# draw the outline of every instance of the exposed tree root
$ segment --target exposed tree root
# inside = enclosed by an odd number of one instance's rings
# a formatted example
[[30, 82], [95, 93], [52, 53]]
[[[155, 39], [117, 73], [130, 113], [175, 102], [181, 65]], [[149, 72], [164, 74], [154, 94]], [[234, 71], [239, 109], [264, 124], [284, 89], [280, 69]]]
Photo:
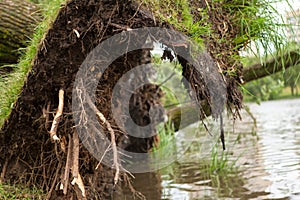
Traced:
[[[76, 179], [75, 177], [71, 183], [73, 185], [77, 184], [77, 185], [81, 191], [82, 196], [85, 197], [86, 197], [85, 187], [84, 186], [83, 181], [80, 174], [78, 172], [78, 175]], [[79, 198], [80, 200], [80, 197]]]
[[64, 100], [64, 92], [61, 88], [59, 91], [59, 103], [56, 115], [55, 115], [51, 128], [50, 133], [50, 137], [54, 140], [59, 140], [59, 139], [56, 133], [57, 133], [57, 129], [61, 116], [63, 112]]
[[88, 104], [94, 111], [98, 117], [101, 123], [106, 125], [106, 127], [110, 134], [111, 140], [111, 145], [113, 152], [113, 166], [114, 166], [116, 170], [114, 178], [114, 185], [116, 185], [118, 183], [120, 171], [120, 167], [121, 165], [119, 161], [118, 151], [117, 148], [115, 135], [114, 131], [111, 126], [111, 125], [106, 119], [104, 116], [97, 108], [92, 102], [88, 94], [85, 93], [85, 96]]
[[83, 181], [79, 172], [79, 138], [76, 129], [74, 129], [73, 138], [73, 142], [70, 137], [70, 142], [72, 141], [73, 145], [72, 143], [73, 150], [72, 148], [73, 157], [72, 162], [72, 168], [71, 166], [72, 171], [73, 179], [71, 183], [73, 186], [76, 183], [81, 191], [83, 197], [86, 197], [86, 194], [84, 185]]
[[3, 166], [0, 178], [0, 182], [1, 184], [4, 180], [5, 175], [8, 163], [8, 159], [9, 161], [8, 157], [5, 161], [4, 165]]
[[46, 200], [49, 200], [51, 197], [53, 191], [56, 185], [57, 180], [58, 176], [60, 170], [62, 165], [60, 164], [62, 163], [59, 163], [56, 170], [53, 181], [52, 182], [51, 187], [46, 197]]
[[73, 155], [72, 170], [72, 174], [74, 178], [78, 178], [79, 170], [79, 139], [78, 134], [76, 130], [77, 129], [74, 129], [73, 138]]
[[[83, 146], [79, 146], [79, 139], [74, 127], [73, 117], [66, 113], [72, 113], [72, 93], [76, 74], [88, 53], [104, 40], [124, 30], [155, 26], [174, 29], [167, 23], [156, 21], [151, 13], [145, 11], [134, 1], [98, 1], [82, 0], [80, 1], [70, 1], [61, 8], [57, 17], [39, 49], [31, 71], [28, 76], [18, 100], [12, 109], [10, 117], [0, 131], [0, 166], [5, 173], [5, 179], [12, 182], [42, 185], [42, 189], [48, 192], [47, 199], [80, 199], [84, 198], [91, 199], [95, 198], [108, 199], [114, 191], [116, 184], [121, 182], [119, 176], [124, 180], [129, 180], [126, 173], [122, 173], [121, 159], [117, 147], [131, 152], [144, 153], [153, 147], [153, 138], [143, 139], [132, 137], [123, 132], [112, 119], [111, 101], [112, 97], [112, 90], [122, 76], [135, 66], [150, 63], [150, 49], [138, 50], [130, 52], [114, 61], [108, 69], [103, 72], [96, 91], [95, 102], [90, 101], [93, 108], [99, 119], [105, 131], [105, 136], [111, 140], [106, 151], [112, 151], [111, 158], [115, 171], [104, 165], [97, 166], [98, 161]], [[234, 57], [238, 50], [232, 50], [232, 45], [226, 42], [236, 37], [238, 26], [226, 27], [228, 35], [224, 35], [225, 31], [215, 28], [211, 38], [203, 38], [208, 52], [220, 66], [221, 71], [237, 71], [237, 78], [239, 78], [241, 69], [236, 65]], [[149, 124], [149, 111], [152, 105], [159, 103], [160, 94], [157, 94], [157, 87], [153, 85], [139, 89], [130, 102], [131, 114], [137, 113], [134, 120], [141, 126]], [[193, 67], [182, 58], [181, 63], [185, 72], [183, 75], [198, 93], [199, 101], [209, 99], [209, 94], [205, 88], [199, 74], [193, 74]], [[214, 3], [217, 12], [209, 12], [208, 23], [212, 22], [217, 27], [222, 27], [223, 23], [230, 24], [232, 18], [226, 10]], [[237, 85], [235, 77], [228, 77], [224, 74], [229, 94], [229, 101], [239, 108], [241, 99], [237, 92]], [[11, 160], [20, 157], [29, 164], [20, 163], [19, 171], [15, 172], [9, 168]], [[206, 1], [191, 1], [191, 7], [198, 8], [206, 8]], [[196, 10], [193, 14], [195, 21], [203, 21], [201, 13]], [[14, 157], [8, 159], [7, 170], [3, 169], [4, 164], [10, 155]], [[55, 190], [61, 182], [65, 191]], [[116, 107], [122, 110], [123, 106], [121, 102], [116, 102]], [[139, 193], [134, 190], [127, 181], [130, 188], [135, 195], [139, 197]], [[88, 122], [83, 116], [81, 125], [85, 126]], [[85, 95], [83, 101], [78, 103], [88, 104]], [[118, 95], [122, 96], [126, 92], [121, 89]], [[65, 89], [59, 92], [59, 99], [57, 99], [57, 91], [61, 88]], [[57, 108], [54, 118], [50, 113]], [[144, 41], [137, 41], [137, 45], [143, 45]], [[203, 62], [206, 66], [214, 63]], [[151, 95], [146, 98], [143, 93]], [[171, 46], [176, 46], [176, 44], [165, 44]], [[42, 106], [46, 106], [42, 114]], [[48, 135], [50, 129], [51, 141]], [[71, 187], [70, 182], [76, 186]], [[50, 143], [54, 139], [56, 143]], [[90, 128], [97, 131], [95, 127]], [[87, 116], [87, 112], [82, 114]], [[204, 86], [200, 88], [195, 86]], [[139, 104], [134, 102], [143, 102]]]
[[[73, 178], [71, 184], [73, 185], [77, 184], [77, 185], [81, 192], [82, 197], [86, 197], [85, 187], [83, 181], [79, 172], [79, 140], [78, 135], [75, 128], [75, 130], [73, 134], [73, 138], [69, 133], [68, 138], [68, 147], [66, 151], [66, 141], [64, 137], [60, 140], [57, 135], [57, 131], [60, 120], [63, 113], [64, 99], [64, 92], [61, 88], [59, 91], [59, 103], [58, 108], [51, 127], [50, 133], [50, 137], [54, 140], [60, 142], [60, 146], [63, 153], [67, 152], [65, 167], [60, 185], [60, 190], [63, 190], [63, 195], [67, 195], [68, 191], [70, 171], [72, 172]], [[48, 194], [48, 200], [51, 196], [51, 194], [54, 189], [57, 178], [59, 171], [57, 171], [55, 175], [54, 181], [52, 185]], [[57, 157], [59, 157], [57, 149], [57, 145], [55, 144]], [[61, 167], [61, 162], [59, 162], [59, 166], [58, 169], [62, 168]], [[46, 109], [48, 110], [49, 105]], [[80, 197], [77, 198], [80, 199]], [[57, 159], [60, 160], [62, 159]]]
[[71, 135], [69, 135], [69, 138], [68, 149], [66, 162], [64, 175], [63, 182], [62, 181], [61, 185], [63, 188], [63, 194], [66, 195], [67, 193], [67, 191], [69, 183], [69, 176], [70, 170], [72, 163], [72, 159], [71, 157], [73, 145], [72, 143], [73, 143]]

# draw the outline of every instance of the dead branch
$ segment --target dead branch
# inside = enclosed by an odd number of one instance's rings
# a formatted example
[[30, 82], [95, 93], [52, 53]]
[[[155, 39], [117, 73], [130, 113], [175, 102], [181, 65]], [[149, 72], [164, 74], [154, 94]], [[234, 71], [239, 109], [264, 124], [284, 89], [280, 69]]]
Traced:
[[54, 140], [59, 140], [59, 137], [58, 139], [56, 132], [57, 134], [57, 130], [60, 119], [63, 112], [64, 100], [64, 92], [61, 88], [59, 91], [59, 103], [56, 115], [55, 115], [51, 128], [50, 133], [50, 137]]

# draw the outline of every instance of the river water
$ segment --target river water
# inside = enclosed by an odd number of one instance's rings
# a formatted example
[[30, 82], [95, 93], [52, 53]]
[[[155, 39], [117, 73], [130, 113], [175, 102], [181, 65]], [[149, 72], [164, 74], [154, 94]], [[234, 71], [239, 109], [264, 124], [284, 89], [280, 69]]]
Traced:
[[[133, 184], [136, 190], [141, 192], [148, 199], [153, 200], [164, 199], [177, 200], [218, 199], [279, 199], [300, 200], [300, 99], [295, 99], [291, 100], [282, 100], [262, 102], [261, 105], [253, 104], [246, 104], [255, 118], [254, 120], [249, 113], [244, 110], [242, 112], [242, 121], [238, 120], [233, 124], [229, 117], [226, 121], [226, 157], [228, 160], [228, 166], [234, 166], [233, 170], [222, 171], [217, 169], [208, 173], [207, 164], [203, 161], [211, 159], [211, 146], [215, 145], [213, 137], [204, 132], [194, 134], [198, 130], [197, 125], [193, 125], [184, 130], [185, 133], [193, 133], [193, 138], [185, 135], [175, 136], [181, 143], [186, 142], [189, 147], [183, 156], [169, 166], [159, 171], [141, 174], [135, 174], [135, 178]], [[117, 195], [123, 199], [133, 199], [132, 195], [125, 188], [123, 194]], [[256, 126], [253, 124], [256, 118]]]

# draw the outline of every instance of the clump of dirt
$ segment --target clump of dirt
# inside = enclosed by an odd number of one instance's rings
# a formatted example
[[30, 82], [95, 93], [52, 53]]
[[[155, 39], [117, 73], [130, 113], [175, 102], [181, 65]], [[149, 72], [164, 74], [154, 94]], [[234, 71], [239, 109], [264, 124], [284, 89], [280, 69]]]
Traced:
[[234, 12], [227, 9], [225, 4], [230, 2], [216, 2], [207, 4], [207, 3], [202, 1], [192, 0], [190, 3], [195, 22], [196, 22], [202, 19], [201, 12], [197, 11], [198, 8], [203, 8], [207, 9], [208, 19], [209, 23], [212, 24], [212, 31], [210, 34], [203, 37], [204, 42], [207, 50], [214, 60], [221, 73], [222, 73], [226, 80], [227, 90], [227, 101], [228, 109], [230, 109], [234, 115], [234, 116], [239, 115], [239, 111], [242, 107], [242, 103], [243, 97], [240, 90], [239, 91], [238, 85], [242, 83], [242, 64], [236, 59], [239, 54], [240, 48], [237, 48], [237, 44], [233, 41], [242, 31], [242, 27], [237, 22], [236, 16], [231, 13]]
[[[69, 189], [66, 196], [57, 188], [64, 180], [67, 167], [67, 147], [74, 136], [74, 123], [72, 117], [72, 91], [77, 71], [89, 52], [101, 42], [115, 34], [120, 33], [128, 28], [155, 27], [155, 26], [171, 28], [171, 26], [154, 19], [148, 11], [140, 9], [139, 5], [132, 1], [122, 0], [104, 0], [100, 1], [86, 0], [72, 0], [62, 7], [55, 21], [42, 42], [30, 73], [19, 97], [13, 108], [10, 116], [6, 121], [0, 132], [0, 167], [2, 171], [2, 178], [13, 183], [24, 183], [28, 185], [35, 185], [45, 190], [49, 195], [49, 199], [82, 198], [81, 189], [76, 185], [67, 184]], [[154, 136], [141, 139], [130, 136], [119, 127], [114, 120], [111, 106], [112, 90], [121, 76], [136, 66], [150, 62], [150, 49], [141, 49], [126, 54], [114, 61], [103, 74], [99, 82], [96, 93], [96, 107], [109, 122], [115, 133], [115, 140], [117, 145], [122, 148], [134, 152], [146, 152], [150, 150], [158, 139]], [[98, 166], [98, 162], [80, 143], [79, 170], [84, 182], [88, 199], [93, 199], [97, 197], [107, 200], [120, 185], [114, 185], [114, 177], [116, 170], [102, 165]], [[157, 85], [148, 84], [144, 86], [135, 92], [130, 101], [130, 114], [136, 123], [140, 125], [149, 125], [150, 106], [160, 105], [160, 99], [163, 94]], [[210, 96], [201, 74], [194, 73], [193, 67], [185, 60], [178, 56], [179, 60], [183, 67], [183, 74], [191, 84], [197, 95], [194, 97], [197, 101], [208, 100]], [[58, 93], [59, 89], [64, 89], [64, 112], [58, 127], [58, 133], [61, 142], [53, 142], [48, 133], [58, 105]], [[241, 99], [236, 87], [236, 80], [228, 77], [228, 100], [239, 108]], [[225, 61], [227, 54], [221, 58], [216, 57], [218, 50], [213, 50], [219, 45], [210, 38], [207, 42], [207, 48], [218, 62]], [[126, 174], [120, 174], [121, 179], [127, 180]], [[116, 102], [117, 106], [122, 110], [123, 104]], [[156, 113], [159, 123], [162, 113]], [[107, 129], [105, 133], [110, 140], [111, 136]], [[227, 69], [229, 65], [222, 65], [221, 69]], [[124, 119], [124, 127], [128, 121]], [[6, 167], [14, 165], [18, 168]], [[163, 57], [171, 56], [166, 53]], [[208, 63], [216, 68], [217, 65]], [[122, 89], [118, 95], [122, 96]], [[173, 47], [175, 53], [177, 48]], [[218, 115], [223, 111], [219, 110]]]
[[[53, 117], [58, 105], [58, 90], [63, 89], [65, 93], [64, 97], [64, 113], [58, 128], [58, 134], [65, 143], [69, 142], [68, 135], [73, 133], [74, 126], [71, 114], [72, 90], [77, 71], [89, 52], [102, 41], [117, 33], [124, 31], [126, 27], [135, 28], [162, 25], [156, 23], [150, 18], [141, 14], [135, 10], [136, 5], [129, 1], [105, 1], [75, 0], [66, 4], [60, 11], [53, 25], [47, 34], [41, 46], [35, 59], [33, 69], [29, 74], [26, 82], [9, 118], [1, 129], [1, 154], [0, 161], [1, 170], [6, 169], [4, 179], [14, 183], [24, 183], [30, 185], [36, 185], [42, 188], [47, 192], [52, 191], [51, 199], [61, 196], [61, 191], [57, 191], [52, 187], [63, 181], [61, 175], [65, 172], [66, 154], [58, 143], [53, 143], [48, 134]], [[114, 62], [106, 72], [108, 76], [100, 80], [97, 95], [101, 98], [97, 98], [96, 105], [108, 120], [112, 120], [110, 102], [112, 87], [123, 73], [135, 66], [149, 62], [150, 58], [142, 55], [149, 54], [149, 51], [140, 50], [125, 55]], [[87, 199], [93, 199], [96, 192], [100, 198], [108, 198], [114, 189], [113, 182], [114, 170], [104, 166], [100, 166], [95, 170], [98, 163], [83, 146], [80, 146], [80, 170], [86, 187], [90, 188], [87, 192]], [[16, 162], [22, 163], [22, 170], [17, 170], [13, 168], [3, 167], [7, 162], [9, 166]], [[79, 189], [69, 184], [70, 191], [74, 190], [74, 198]], [[116, 132], [116, 139], [118, 144], [123, 132]], [[81, 35], [79, 39], [76, 31]]]

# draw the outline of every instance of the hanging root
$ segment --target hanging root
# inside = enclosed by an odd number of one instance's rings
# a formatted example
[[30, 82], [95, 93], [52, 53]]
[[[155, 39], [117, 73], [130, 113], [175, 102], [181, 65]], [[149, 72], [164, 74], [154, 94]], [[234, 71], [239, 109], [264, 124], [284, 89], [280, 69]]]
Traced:
[[136, 191], [132, 185], [131, 181], [127, 175], [128, 174], [124, 174], [124, 181], [127, 183], [128, 187], [132, 193], [134, 197], [134, 199], [139, 199], [146, 200], [146, 197], [140, 192]]
[[224, 150], [226, 150], [225, 145], [224, 131], [223, 118], [221, 113], [220, 118], [220, 131], [221, 129], [220, 138], [222, 143], [223, 149]]
[[83, 197], [86, 197], [85, 190], [84, 186], [83, 181], [79, 172], [79, 138], [76, 130], [75, 128], [73, 135], [73, 149], [72, 153], [73, 153], [72, 171], [73, 179], [71, 183], [73, 185], [77, 184], [78, 186], [81, 191]]
[[75, 128], [75, 130], [73, 134], [73, 138], [70, 134], [69, 136], [66, 162], [64, 172], [60, 186], [60, 190], [63, 190], [63, 194], [66, 195], [68, 191], [69, 180], [70, 170], [72, 173], [73, 179], [71, 183], [73, 185], [77, 184], [77, 185], [80, 190], [83, 197], [86, 197], [85, 191], [85, 187], [83, 183], [83, 181], [79, 173], [79, 140], [78, 135]]
[[68, 147], [67, 158], [66, 162], [64, 175], [63, 182], [62, 181], [61, 186], [63, 186], [63, 194], [66, 195], [67, 193], [68, 186], [69, 182], [69, 176], [70, 170], [72, 163], [72, 159], [71, 157], [73, 144], [72, 144], [73, 142], [70, 134], [69, 136], [69, 140]]
[[97, 108], [92, 102], [89, 96], [89, 95], [86, 94], [87, 101], [88, 105], [92, 108], [98, 117], [101, 123], [105, 125], [110, 134], [111, 140], [111, 145], [113, 152], [113, 166], [114, 166], [116, 170], [114, 178], [114, 185], [116, 185], [118, 183], [120, 171], [120, 166], [118, 154], [115, 135], [114, 131], [111, 126], [109, 122], [108, 122], [104, 116]]
[[59, 139], [56, 133], [57, 133], [57, 130], [60, 119], [63, 112], [64, 100], [64, 92], [61, 88], [59, 91], [59, 103], [56, 115], [55, 115], [51, 128], [50, 133], [50, 137], [54, 140], [59, 140]]

